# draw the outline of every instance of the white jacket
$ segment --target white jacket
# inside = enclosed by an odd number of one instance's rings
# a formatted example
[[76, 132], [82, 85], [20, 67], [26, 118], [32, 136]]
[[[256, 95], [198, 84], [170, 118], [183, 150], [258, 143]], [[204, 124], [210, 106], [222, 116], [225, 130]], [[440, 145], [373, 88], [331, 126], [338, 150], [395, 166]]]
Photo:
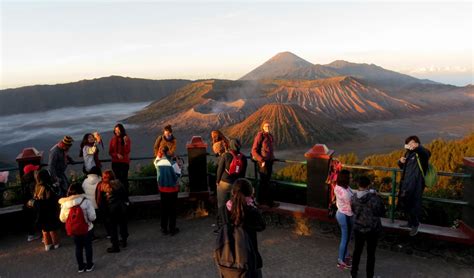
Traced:
[[101, 181], [100, 177], [94, 174], [88, 174], [86, 179], [83, 182], [82, 187], [85, 193], [85, 196], [91, 201], [94, 208], [95, 209], [99, 208], [98, 207], [96, 200], [96, 192], [97, 184]]
[[85, 194], [81, 194], [79, 195], [73, 195], [68, 197], [62, 198], [59, 201], [60, 206], [61, 204], [60, 219], [61, 222], [65, 223], [68, 217], [70, 209], [71, 208], [82, 203], [80, 206], [82, 208], [85, 220], [88, 225], [88, 232], [94, 227], [92, 221], [96, 220], [96, 215], [94, 207], [92, 205], [91, 201], [86, 198]]

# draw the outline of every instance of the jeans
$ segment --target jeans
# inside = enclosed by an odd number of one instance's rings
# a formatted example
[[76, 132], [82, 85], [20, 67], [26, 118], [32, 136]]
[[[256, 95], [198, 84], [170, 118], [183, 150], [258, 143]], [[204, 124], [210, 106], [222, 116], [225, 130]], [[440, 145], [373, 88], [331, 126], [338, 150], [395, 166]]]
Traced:
[[338, 261], [342, 263], [347, 256], [348, 254], [348, 245], [349, 243], [352, 230], [352, 217], [346, 215], [342, 213], [338, 210], [336, 213], [336, 219], [339, 224], [341, 231], [341, 241], [339, 246]]
[[218, 207], [217, 224], [219, 228], [224, 222], [224, 218], [223, 213], [225, 213], [225, 209], [226, 203], [230, 198], [230, 193], [232, 186], [230, 183], [225, 182], [221, 180], [218, 185], [217, 188], [217, 199]]
[[[93, 265], [93, 261], [92, 236], [92, 231], [89, 231], [86, 235], [80, 236], [75, 236], [73, 237], [75, 245], [75, 251], [76, 259], [78, 264], [78, 268], [81, 270], [85, 269], [86, 267], [89, 268]], [[87, 265], [84, 264], [83, 255], [83, 249], [85, 250], [86, 256], [86, 261]]]
[[270, 184], [270, 180], [272, 175], [273, 161], [265, 161], [265, 166], [263, 167], [259, 167], [259, 173], [260, 179], [259, 188], [258, 192], [259, 202], [263, 204], [272, 204], [273, 202], [273, 192], [271, 191]]
[[176, 229], [176, 212], [177, 200], [178, 192], [160, 192], [161, 198], [161, 230], [166, 231], [174, 232]]
[[353, 260], [351, 272], [352, 277], [357, 277], [357, 274], [359, 266], [360, 259], [364, 246], [365, 242], [367, 242], [367, 255], [366, 274], [368, 278], [372, 278], [374, 275], [375, 258], [375, 254], [378, 238], [378, 233], [374, 232], [363, 233], [356, 231], [354, 233], [355, 242], [355, 246], [353, 254]]

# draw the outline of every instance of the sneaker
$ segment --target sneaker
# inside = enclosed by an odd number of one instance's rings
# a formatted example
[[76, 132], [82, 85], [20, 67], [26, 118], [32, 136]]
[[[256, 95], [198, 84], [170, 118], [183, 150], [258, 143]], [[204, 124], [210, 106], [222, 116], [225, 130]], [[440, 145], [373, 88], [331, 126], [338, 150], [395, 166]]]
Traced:
[[56, 244], [55, 246], [54, 244], [54, 249], [58, 249], [60, 246], [60, 244]]
[[118, 247], [109, 247], [108, 249], [107, 247], [107, 252], [110, 253], [116, 253], [120, 252], [120, 248]]
[[29, 242], [39, 239], [41, 236], [39, 235], [28, 235], [27, 240]]
[[90, 272], [94, 270], [95, 264], [93, 264], [89, 267], [87, 267], [85, 271], [88, 272]]
[[348, 264], [344, 262], [340, 261], [337, 262], [337, 267], [341, 269], [349, 269], [353, 266], [350, 264]]
[[411, 228], [411, 225], [407, 223], [405, 224], [400, 224], [399, 227], [402, 228]]
[[111, 239], [111, 236], [110, 235], [106, 235], [106, 239]]
[[409, 235], [413, 237], [414, 236], [418, 233], [418, 230], [419, 226], [414, 226], [416, 227], [412, 227], [409, 233]]
[[269, 207], [272, 208], [276, 208], [280, 206], [280, 203], [276, 202], [271, 202], [270, 204], [269, 202]]
[[345, 263], [349, 265], [353, 264], [352, 263], [352, 256], [348, 255], [350, 256], [346, 256], [346, 258], [344, 260]]
[[173, 236], [179, 233], [180, 232], [179, 228], [176, 228], [170, 232], [170, 235]]
[[53, 245], [45, 245], [45, 251], [50, 251], [51, 250]]
[[78, 271], [78, 273], [82, 273], [86, 270], [84, 269], [83, 269], [79, 268]]

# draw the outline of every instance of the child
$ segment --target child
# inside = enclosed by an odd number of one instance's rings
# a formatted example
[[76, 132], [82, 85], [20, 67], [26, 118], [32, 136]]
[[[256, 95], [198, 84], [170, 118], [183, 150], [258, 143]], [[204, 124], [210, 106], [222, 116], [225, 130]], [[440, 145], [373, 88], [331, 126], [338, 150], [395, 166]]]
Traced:
[[351, 205], [354, 216], [354, 228], [355, 246], [353, 254], [353, 258], [351, 274], [352, 277], [357, 277], [358, 268], [362, 251], [363, 251], [364, 243], [367, 242], [367, 258], [366, 273], [367, 277], [374, 277], [375, 253], [378, 237], [382, 229], [380, 217], [382, 217], [385, 213], [385, 208], [382, 199], [376, 194], [375, 190], [369, 190], [370, 181], [368, 177], [363, 176], [359, 178], [359, 191], [353, 195]]
[[[93, 225], [92, 221], [96, 220], [96, 214], [92, 203], [85, 195], [81, 184], [77, 183], [73, 183], [68, 190], [67, 197], [59, 200], [61, 206], [60, 219], [64, 224], [68, 218], [70, 210], [73, 207], [79, 205], [83, 212], [85, 221], [88, 225], [88, 230], [87, 234], [79, 236], [73, 236], [75, 246], [75, 250], [78, 267], [78, 272], [81, 273], [85, 271], [90, 272], [94, 270], [92, 243], [92, 233]], [[84, 264], [83, 255], [83, 250], [85, 250], [86, 256], [86, 264]]]

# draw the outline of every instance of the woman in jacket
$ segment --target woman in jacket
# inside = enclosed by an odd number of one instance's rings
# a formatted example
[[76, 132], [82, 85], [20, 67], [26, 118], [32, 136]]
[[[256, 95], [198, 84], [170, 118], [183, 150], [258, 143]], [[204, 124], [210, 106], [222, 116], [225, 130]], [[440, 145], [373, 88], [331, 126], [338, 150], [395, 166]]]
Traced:
[[179, 189], [178, 179], [181, 173], [178, 164], [173, 161], [170, 156], [168, 146], [163, 146], [160, 150], [154, 162], [157, 173], [157, 182], [161, 198], [161, 231], [163, 235], [169, 234], [173, 236], [179, 232], [179, 228], [176, 227], [176, 208]]
[[[80, 183], [73, 183], [68, 190], [67, 197], [59, 200], [61, 207], [60, 218], [61, 222], [66, 223], [71, 208], [79, 205], [83, 212], [84, 219], [88, 226], [88, 233], [80, 236], [73, 236], [75, 247], [75, 253], [78, 266], [78, 272], [81, 273], [85, 271], [88, 272], [93, 271], [94, 267], [93, 259], [92, 238], [93, 221], [96, 219], [96, 214], [91, 201], [86, 196]], [[83, 250], [85, 250], [86, 258], [86, 263], [84, 265]]]
[[52, 190], [52, 181], [51, 177], [46, 169], [42, 169], [36, 173], [36, 183], [34, 197], [35, 200], [34, 205], [37, 215], [37, 223], [43, 234], [43, 241], [46, 251], [50, 251], [52, 249], [56, 249], [60, 247], [60, 237], [58, 232], [60, 228], [59, 215], [58, 198]]
[[101, 136], [97, 133], [86, 133], [83, 137], [80, 147], [79, 157], [84, 157], [84, 164], [83, 171], [86, 175], [94, 166], [101, 167], [101, 163], [99, 159], [99, 152], [98, 145], [101, 141]]
[[341, 231], [341, 239], [339, 249], [337, 264], [338, 267], [347, 269], [351, 267], [351, 264], [348, 249], [348, 245], [350, 240], [352, 229], [352, 219], [353, 213], [351, 207], [351, 200], [353, 193], [349, 185], [350, 183], [350, 172], [347, 170], [341, 170], [337, 178], [337, 183], [334, 189], [334, 191], [336, 198], [336, 207], [337, 205], [336, 219], [340, 227]]
[[[115, 178], [114, 173], [110, 170], [106, 170], [102, 176], [102, 180], [98, 185], [96, 198], [99, 209], [104, 217], [107, 231], [111, 237], [111, 242], [112, 246], [107, 249], [107, 252], [112, 253], [120, 252], [120, 248], [119, 244], [124, 248], [127, 246], [128, 233], [127, 212], [127, 207], [128, 197], [125, 189], [119, 180]], [[119, 242], [118, 235], [118, 228], [120, 229], [121, 241]]]
[[127, 134], [125, 129], [122, 124], [117, 124], [114, 128], [114, 135], [110, 141], [109, 148], [109, 153], [112, 159], [112, 169], [114, 173], [117, 178], [121, 182], [125, 189], [128, 197], [129, 190], [128, 175], [130, 160], [131, 144], [131, 140]]
[[[233, 183], [232, 190], [232, 197], [226, 204], [227, 220], [233, 227], [242, 227], [247, 234], [251, 245], [251, 250], [253, 250], [256, 260], [255, 262], [249, 262], [250, 269], [242, 276], [237, 277], [262, 277], [261, 269], [263, 266], [263, 261], [258, 249], [257, 232], [263, 231], [266, 227], [265, 222], [255, 203], [253, 196], [254, 190], [249, 180], [243, 178], [239, 178]], [[232, 275], [226, 275], [221, 272], [221, 277], [235, 277]]]
[[[215, 130], [211, 131], [211, 140], [213, 152], [214, 152], [216, 156], [220, 156], [223, 153], [229, 149], [229, 141], [225, 136], [220, 130]], [[224, 148], [224, 151], [219, 151]]]
[[162, 147], [167, 146], [169, 151], [169, 156], [174, 158], [176, 156], [175, 153], [177, 145], [177, 139], [174, 137], [172, 127], [171, 125], [166, 125], [163, 130], [163, 134], [157, 137], [154, 144], [154, 156], [156, 157]]

